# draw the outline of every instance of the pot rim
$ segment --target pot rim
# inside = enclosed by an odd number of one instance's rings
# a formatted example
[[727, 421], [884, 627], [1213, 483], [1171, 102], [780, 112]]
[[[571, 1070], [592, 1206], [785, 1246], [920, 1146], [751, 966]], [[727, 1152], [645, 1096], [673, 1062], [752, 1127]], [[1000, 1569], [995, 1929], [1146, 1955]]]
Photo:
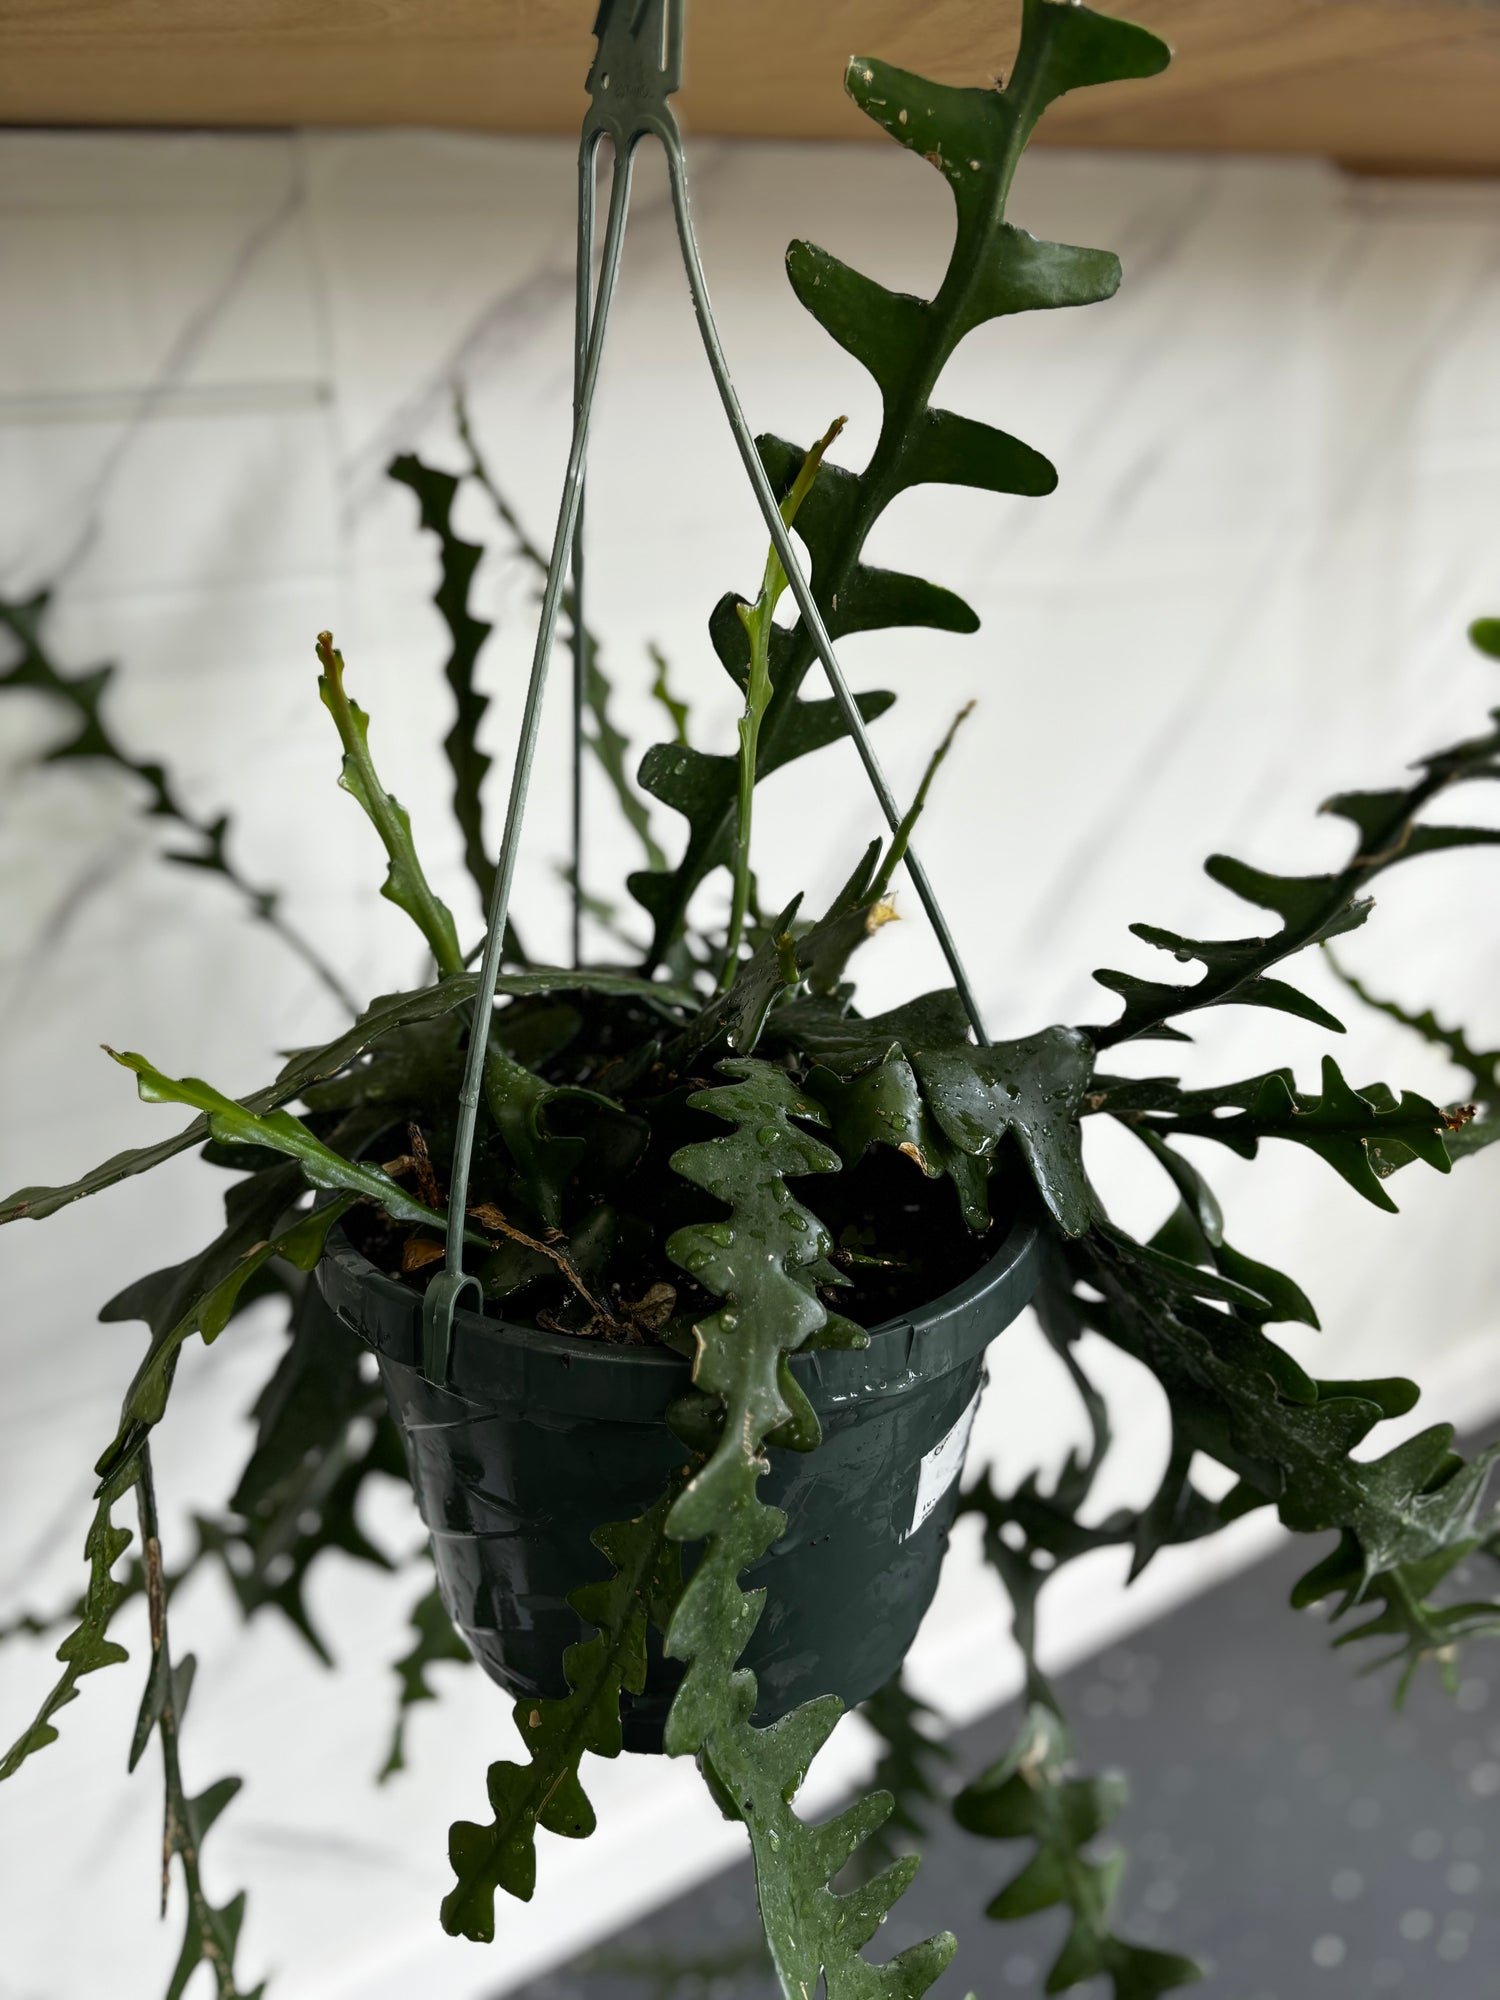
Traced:
[[[446, 1388], [479, 1403], [503, 1400], [616, 1416], [623, 1421], [653, 1421], [689, 1386], [690, 1362], [673, 1350], [654, 1345], [624, 1345], [528, 1327], [464, 1308], [455, 1314]], [[901, 1392], [920, 1380], [948, 1373], [986, 1345], [1028, 1305], [1040, 1274], [1040, 1231], [1024, 1214], [1013, 1221], [991, 1259], [937, 1299], [869, 1330], [868, 1344], [854, 1349], [829, 1348], [791, 1354], [789, 1365], [816, 1409]], [[340, 1224], [331, 1232], [317, 1274], [327, 1302], [384, 1360], [420, 1371], [422, 1363], [421, 1294], [380, 1270], [352, 1244]]]

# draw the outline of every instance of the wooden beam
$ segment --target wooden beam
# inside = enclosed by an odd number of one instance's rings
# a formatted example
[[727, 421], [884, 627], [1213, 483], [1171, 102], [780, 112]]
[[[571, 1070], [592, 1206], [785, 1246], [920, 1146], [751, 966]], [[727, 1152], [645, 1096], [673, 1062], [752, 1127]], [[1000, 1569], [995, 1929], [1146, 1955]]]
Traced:
[[[577, 129], [595, 0], [220, 0], [0, 0], [0, 121], [16, 124], [192, 126], [427, 125], [487, 131], [566, 132]], [[1123, 0], [1122, 9], [1172, 40], [1178, 57], [1166, 78], [1076, 94], [1047, 115], [1041, 137], [1063, 145], [1317, 153], [1397, 169], [1500, 172], [1500, 10], [1489, 0]], [[850, 52], [875, 53], [948, 81], [983, 82], [1005, 68], [1015, 41], [1017, 0], [692, 0], [684, 123], [702, 133], [791, 138], [871, 137], [871, 129], [842, 96], [841, 73]]]

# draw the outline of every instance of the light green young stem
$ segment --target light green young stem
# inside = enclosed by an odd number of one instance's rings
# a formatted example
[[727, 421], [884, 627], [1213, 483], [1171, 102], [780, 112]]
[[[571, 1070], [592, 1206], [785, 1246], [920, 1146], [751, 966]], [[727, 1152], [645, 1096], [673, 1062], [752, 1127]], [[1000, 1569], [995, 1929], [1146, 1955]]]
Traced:
[[[761, 589], [754, 604], [736, 606], [750, 649], [745, 708], [738, 724], [739, 747], [736, 828], [732, 863], [733, 894], [719, 989], [726, 990], [733, 981], [742, 944], [750, 891], [750, 861], [753, 803], [760, 725], [773, 692], [768, 661], [776, 607], [787, 585], [786, 573], [774, 548], [768, 553]], [[779, 506], [783, 521], [789, 528], [812, 486], [824, 456], [848, 420], [840, 416], [806, 455], [792, 487]]]
[[914, 828], [924, 808], [935, 775], [949, 753], [958, 731], [976, 705], [971, 699], [959, 710], [945, 735], [930, 759], [911, 806], [900, 822], [888, 853], [872, 885], [871, 900], [878, 900], [886, 895], [895, 872], [904, 857]]
[[410, 915], [425, 937], [441, 978], [462, 974], [465, 965], [452, 913], [431, 889], [415, 850], [408, 814], [380, 782], [368, 748], [369, 716], [349, 699], [343, 684], [343, 660], [328, 631], [318, 634], [317, 654], [324, 671], [318, 683], [321, 697], [335, 721], [345, 753], [340, 781], [366, 812], [385, 846], [390, 865], [382, 894]]

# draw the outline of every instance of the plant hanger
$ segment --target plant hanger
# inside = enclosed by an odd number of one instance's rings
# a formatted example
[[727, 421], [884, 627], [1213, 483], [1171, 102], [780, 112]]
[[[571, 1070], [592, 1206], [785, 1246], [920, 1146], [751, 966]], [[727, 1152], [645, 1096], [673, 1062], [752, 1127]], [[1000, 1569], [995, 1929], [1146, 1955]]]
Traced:
[[[443, 1929], [483, 1944], [536, 1888], [539, 1835], [585, 1838], [596, 1826], [583, 1760], [639, 1752], [694, 1760], [716, 1808], [746, 1832], [766, 1948], [786, 2000], [921, 2000], [957, 1949], [951, 1931], [865, 1958], [919, 1865], [908, 1844], [939, 1797], [919, 1701], [899, 1680], [961, 1517], [1003, 1589], [1026, 1678], [1020, 1728], [951, 1808], [966, 1831], [1029, 1848], [987, 1914], [1057, 1924], [1048, 1992], [1107, 1981], [1116, 2000], [1155, 2000], [1201, 1976], [1191, 1960], [1118, 1930], [1123, 1857], [1097, 1844], [1125, 1801], [1121, 1780], [1080, 1773], [1064, 1709], [1039, 1657], [1039, 1601], [1066, 1567], [1113, 1550], [1135, 1577], [1159, 1554], [1267, 1508], [1293, 1533], [1335, 1538], [1294, 1589], [1409, 1682], [1425, 1661], [1451, 1676], [1459, 1642], [1500, 1635], [1500, 1598], [1457, 1593], [1469, 1559], [1500, 1559], [1494, 1441], [1464, 1461], [1443, 1422], [1380, 1447], [1419, 1393], [1404, 1377], [1318, 1379], [1272, 1329], [1319, 1324], [1297, 1280], [1237, 1247], [1199, 1155], [1208, 1141], [1250, 1161], [1298, 1146], [1383, 1210], [1399, 1168], [1449, 1168], [1500, 1139], [1500, 1052], [1336, 968], [1345, 985], [1455, 1059], [1465, 1096], [1446, 1105], [1324, 1062], [1317, 1091], [1285, 1066], [1210, 1083], [1130, 1064], [1246, 1005], [1337, 1035], [1345, 1024], [1281, 970], [1364, 925], [1377, 879], [1421, 856], [1500, 844], [1500, 829], [1445, 816], [1456, 788], [1500, 778], [1500, 712], [1387, 787], [1329, 798], [1353, 845], [1323, 873], [1290, 875], [1217, 853], [1205, 869], [1241, 913], [1231, 937], [1132, 924], [1169, 971], [1097, 970], [1114, 1017], [990, 1040], [932, 886], [907, 843], [966, 708], [958, 711], [900, 817], [866, 732], [896, 697], [846, 683], [831, 638], [876, 631], [975, 632], [979, 614], [940, 582], [865, 558], [870, 535], [898, 496], [925, 485], [1040, 499], [1060, 478], [1046, 455], [993, 423], [936, 405], [942, 370], [970, 333], [1013, 315], [1104, 303], [1122, 282], [1115, 253], [1037, 237], [1007, 215], [1018, 163], [1048, 107], [1071, 90], [1158, 76], [1171, 54], [1157, 35], [1073, 0], [1023, 0], [1009, 73], [964, 86], [854, 56], [843, 79], [853, 106], [945, 182], [955, 228], [937, 287], [898, 291], [805, 240], [786, 251], [793, 295], [880, 391], [879, 429], [859, 471], [831, 458], [841, 419], [810, 447], [746, 425], [708, 302], [675, 115], [688, 0], [601, 0], [579, 148], [572, 429], [550, 555], [528, 537], [456, 405], [468, 465], [455, 474], [404, 451], [390, 466], [438, 543], [454, 817], [488, 928], [472, 954], [423, 869], [412, 818], [384, 784], [338, 648], [318, 634], [319, 691], [342, 745], [339, 782], [371, 824], [387, 861], [381, 891], [421, 932], [431, 967], [241, 1098], [115, 1049], [143, 1101], [198, 1114], [171, 1137], [0, 1199], [0, 1224], [43, 1217], [191, 1150], [230, 1180], [221, 1230], [195, 1255], [127, 1283], [99, 1313], [149, 1334], [100, 1457], [78, 1601], [0, 1626], [0, 1639], [63, 1628], [50, 1688], [0, 1762], [3, 1782], [53, 1742], [84, 1677], [124, 1660], [122, 1608], [149, 1612], [151, 1651], [130, 1762], [156, 1737], [186, 1918], [170, 2000], [210, 1966], [218, 2000], [256, 2000], [235, 1969], [245, 1897], [210, 1903], [198, 1858], [237, 1778], [188, 1796], [179, 1741], [193, 1664], [167, 1632], [177, 1588], [204, 1563], [222, 1567], [245, 1618], [274, 1607], [329, 1661], [305, 1588], [324, 1552], [396, 1568], [358, 1521], [367, 1477], [406, 1479], [429, 1537], [386, 1776], [403, 1766], [402, 1728], [442, 1663], [470, 1659], [515, 1702], [478, 1802], [450, 1825]], [[583, 607], [585, 479], [591, 418], [623, 255], [637, 146], [660, 142], [698, 334], [771, 543], [755, 598], [726, 590], [707, 618], [713, 652], [743, 698], [736, 756], [690, 728], [658, 654], [653, 694], [672, 722], [632, 771]], [[253, 1405], [254, 1447], [227, 1502], [168, 1565], [150, 1458], [185, 1348], [212, 1342], [270, 1291], [282, 1295], [289, 1340]], [[192, 837], [161, 858], [215, 873], [334, 986], [338, 981], [226, 847], [227, 818], [198, 819], [161, 763], [117, 737], [102, 698], [110, 668], [65, 672], [41, 638], [46, 595], [0, 607], [1, 684], [64, 706], [73, 733], [29, 762], [92, 759], [131, 776], [146, 812]], [[750, 868], [755, 781], [849, 734], [889, 825], [818, 915], [763, 905]], [[483, 491], [543, 594], [499, 851], [486, 837], [479, 651], [492, 629], [470, 606], [483, 549], [454, 526], [459, 492]], [[559, 614], [573, 628], [572, 967], [530, 960], [507, 921]], [[962, 1482], [990, 1347], [1027, 1305], [1080, 1405], [1086, 1436], [1050, 1471], [1044, 1434]], [[951, 969], [951, 984], [867, 1013], [848, 961], [884, 924], [903, 857]], [[1140, 1506], [1100, 1511], [1114, 1445], [1097, 1348], [1146, 1371], [1170, 1410], [1170, 1449]], [[652, 932], [585, 898], [583, 752], [598, 756], [646, 860], [624, 881]], [[827, 1819], [797, 1797], [842, 1714], [860, 1706], [887, 1747], [870, 1787]], [[1115, 1132], [1147, 1152], [1167, 1219], [1140, 1241], [1113, 1218], [1089, 1134]], [[632, 963], [583, 965], [583, 915], [597, 911]], [[649, 801], [688, 822], [679, 858], [669, 862]], [[1473, 643], [1500, 661], [1500, 620], [1478, 620]], [[801, 694], [816, 658], [833, 693]]]
[[[582, 900], [582, 756], [587, 647], [583, 618], [583, 516], [588, 433], [628, 220], [635, 149], [648, 136], [658, 140], [666, 157], [679, 248], [703, 344], [731, 432], [779, 561], [844, 721], [893, 837], [902, 835], [902, 815], [840, 664], [744, 415], [719, 338], [692, 221], [684, 146], [669, 99], [681, 86], [686, 0], [602, 0], [593, 30], [598, 47], [586, 81], [591, 100], [583, 122], [579, 151], [573, 427], [481, 958], [455, 1141], [444, 1269], [431, 1281], [424, 1299], [424, 1372], [435, 1383], [446, 1377], [454, 1312], [467, 1291], [479, 1301], [482, 1288], [462, 1267], [466, 1202], [492, 1008], [501, 964], [515, 870], [569, 555], [572, 563], [575, 612], [572, 767], [573, 959], [579, 960]], [[985, 1023], [947, 918], [919, 857], [907, 843], [903, 860], [938, 940], [978, 1043], [989, 1043]], [[609, 202], [597, 282], [594, 277], [598, 156], [606, 137], [613, 147]]]

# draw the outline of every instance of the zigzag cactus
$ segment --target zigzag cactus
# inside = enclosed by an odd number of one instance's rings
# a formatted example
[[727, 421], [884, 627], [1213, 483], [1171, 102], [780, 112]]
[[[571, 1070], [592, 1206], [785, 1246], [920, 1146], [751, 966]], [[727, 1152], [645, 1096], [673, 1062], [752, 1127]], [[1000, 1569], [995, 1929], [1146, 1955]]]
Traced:
[[[1070, 89], [1157, 74], [1170, 60], [1167, 45], [1143, 29], [1055, 0], [1025, 0], [1021, 40], [1010, 79], [1002, 88], [957, 88], [934, 83], [872, 59], [854, 58], [845, 87], [862, 112], [941, 172], [953, 195], [957, 225], [944, 279], [931, 301], [894, 293], [807, 242], [793, 242], [786, 260], [792, 286], [803, 306], [876, 378], [884, 408], [879, 434], [866, 468], [858, 474], [826, 461], [796, 524], [812, 559], [811, 584], [831, 636], [902, 626], [973, 632], [979, 620], [964, 600], [930, 581], [864, 564], [861, 553], [878, 520], [900, 492], [922, 483], [945, 483], [1025, 496], [1049, 493], [1058, 477], [1047, 459], [1028, 445], [985, 424], [931, 406], [943, 367], [968, 332], [990, 320], [1013, 313], [1092, 303], [1110, 297], [1121, 279], [1114, 254], [1039, 241], [1004, 219], [1018, 159], [1046, 107]], [[680, 932], [693, 891], [709, 871], [727, 861], [735, 802], [736, 762], [672, 744], [648, 751], [639, 775], [646, 790], [690, 821], [686, 852], [674, 872], [632, 874], [629, 887], [654, 920], [652, 963], [659, 961]], [[776, 634], [771, 651], [773, 694], [761, 728], [757, 769], [762, 776], [845, 733], [832, 701], [802, 701], [799, 690], [815, 655], [801, 622]], [[719, 604], [709, 625], [719, 658], [740, 686], [748, 669], [747, 642], [731, 596]], [[766, 437], [760, 451], [773, 485], [785, 491], [805, 457], [803, 449]], [[891, 705], [889, 694], [858, 697], [867, 721]]]

